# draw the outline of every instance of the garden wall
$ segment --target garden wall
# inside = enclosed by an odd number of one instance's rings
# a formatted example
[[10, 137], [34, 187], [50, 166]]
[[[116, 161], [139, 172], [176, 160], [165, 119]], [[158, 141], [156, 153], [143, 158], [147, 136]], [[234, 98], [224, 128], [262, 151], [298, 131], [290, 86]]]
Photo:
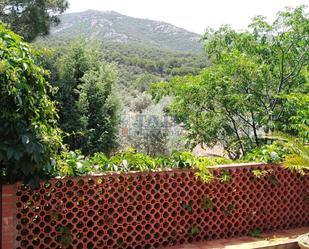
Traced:
[[[38, 248], [42, 249], [61, 248], [160, 248], [165, 246], [196, 241], [233, 237], [267, 231], [309, 226], [309, 176], [302, 177], [274, 165], [252, 164], [248, 165], [216, 166], [214, 172], [217, 177], [223, 170], [231, 176], [230, 182], [221, 182], [217, 180], [207, 185], [197, 180], [193, 170], [177, 170], [161, 172], [119, 174], [115, 173], [99, 176], [76, 177], [63, 179], [54, 179], [47, 183], [41, 183], [40, 189], [32, 190], [19, 184], [3, 187], [3, 197], [2, 224], [3, 234], [2, 249], [23, 248]], [[252, 169], [267, 169], [271, 170], [268, 175], [259, 179], [252, 174]]]

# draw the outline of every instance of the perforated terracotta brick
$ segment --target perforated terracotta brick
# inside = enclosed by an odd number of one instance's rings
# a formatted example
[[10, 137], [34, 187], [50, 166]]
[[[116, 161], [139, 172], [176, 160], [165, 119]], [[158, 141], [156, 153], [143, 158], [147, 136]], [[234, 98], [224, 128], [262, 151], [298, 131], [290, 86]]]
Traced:
[[[272, 175], [258, 180], [251, 172], [252, 167], [235, 167], [226, 169], [231, 176], [231, 181], [227, 183], [222, 183], [218, 180], [210, 184], [205, 184], [197, 180], [192, 170], [178, 170], [165, 172], [118, 174], [110, 174], [102, 176], [80, 177], [61, 179], [54, 179], [47, 183], [41, 183], [40, 190], [34, 190], [18, 184], [17, 218], [19, 222], [17, 226], [18, 233], [17, 240], [19, 244], [18, 248], [38, 248], [42, 249], [63, 248], [64, 239], [72, 245], [66, 248], [82, 249], [87, 248], [156, 248], [195, 241], [234, 237], [242, 235], [247, 235], [250, 230], [258, 228], [265, 231], [298, 227], [309, 225], [309, 204], [308, 179], [292, 173], [276, 166], [270, 167], [266, 165], [257, 167], [263, 169], [272, 169]], [[215, 174], [219, 176], [220, 170], [216, 170]]]

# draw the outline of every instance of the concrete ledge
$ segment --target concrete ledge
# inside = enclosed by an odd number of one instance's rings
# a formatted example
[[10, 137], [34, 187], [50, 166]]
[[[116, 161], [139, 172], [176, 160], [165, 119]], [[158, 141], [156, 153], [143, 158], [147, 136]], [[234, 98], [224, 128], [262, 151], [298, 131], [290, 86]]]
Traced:
[[231, 239], [226, 239], [211, 241], [188, 244], [178, 246], [168, 247], [171, 249], [299, 249], [297, 242], [297, 238], [301, 235], [309, 232], [309, 227], [300, 228], [287, 230], [283, 231], [277, 231], [273, 233], [268, 233], [262, 234], [260, 238], [256, 238], [245, 236], [247, 237], [243, 237]]

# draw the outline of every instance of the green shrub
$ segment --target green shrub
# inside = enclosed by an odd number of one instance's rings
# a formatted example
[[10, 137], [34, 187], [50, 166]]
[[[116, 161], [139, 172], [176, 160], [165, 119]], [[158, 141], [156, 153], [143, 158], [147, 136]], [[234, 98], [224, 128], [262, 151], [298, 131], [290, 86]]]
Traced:
[[195, 156], [190, 152], [173, 152], [170, 158], [170, 167], [173, 168], [191, 168], [195, 166], [198, 160], [196, 156]]
[[0, 163], [2, 166], [2, 175], [5, 181], [13, 182], [19, 180], [23, 180], [35, 185], [39, 177], [49, 176], [52, 171], [58, 150], [62, 145], [61, 133], [57, 126], [57, 120], [58, 118], [55, 104], [48, 95], [53, 90], [46, 80], [48, 75], [46, 71], [36, 63], [38, 58], [35, 51], [18, 36], [9, 30], [0, 21], [0, 105], [1, 109], [0, 116]]
[[271, 144], [263, 145], [255, 149], [248, 153], [244, 159], [246, 161], [252, 162], [253, 161], [269, 163], [282, 163], [285, 157], [288, 152], [284, 144], [276, 142], [274, 142]]
[[86, 174], [92, 171], [93, 171], [93, 169], [90, 163], [85, 158], [81, 153], [81, 152], [77, 150], [75, 151], [63, 151], [58, 157], [57, 163], [58, 167], [57, 175], [60, 176], [78, 176]]
[[124, 152], [111, 157], [108, 163], [109, 167], [109, 168], [113, 168], [117, 171], [144, 171], [155, 170], [157, 167], [155, 159], [147, 155], [146, 155], [132, 151], [127, 151], [129, 152]]

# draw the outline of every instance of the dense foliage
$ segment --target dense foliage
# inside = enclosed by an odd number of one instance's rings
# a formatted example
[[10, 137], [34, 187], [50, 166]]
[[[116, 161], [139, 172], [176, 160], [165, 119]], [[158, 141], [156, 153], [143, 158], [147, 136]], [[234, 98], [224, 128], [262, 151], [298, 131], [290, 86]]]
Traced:
[[[209, 65], [209, 63], [205, 52], [198, 53], [182, 52], [159, 48], [143, 44], [112, 42], [105, 41], [100, 44], [100, 49], [102, 49], [102, 53], [103, 59], [110, 63], [116, 64], [119, 72], [120, 84], [129, 87], [133, 85], [138, 81], [145, 76], [148, 77], [150, 76], [156, 78], [158, 82], [163, 79], [169, 79], [173, 76], [180, 75], [192, 74], [194, 75], [199, 73], [201, 69]], [[68, 45], [72, 42], [72, 38], [67, 40], [57, 39], [55, 40], [52, 36], [47, 38], [36, 41], [35, 45], [39, 47], [45, 47], [54, 48], [59, 54], [63, 53], [60, 51], [66, 50]]]
[[246, 157], [245, 155], [245, 160], [249, 162], [253, 161], [257, 162], [274, 163], [282, 163], [285, 159], [286, 155], [290, 153], [284, 144], [281, 143], [276, 141], [270, 144], [268, 144], [262, 145], [254, 149], [247, 153]]
[[114, 94], [114, 86], [116, 82], [116, 76], [113, 67], [102, 60], [102, 55], [93, 42], [87, 45], [85, 41], [78, 40], [69, 44], [68, 48], [60, 57], [57, 61], [57, 68], [58, 78], [55, 79], [55, 84], [59, 88], [56, 96], [59, 103], [60, 126], [67, 135], [64, 140], [71, 150], [80, 149], [86, 154], [90, 154], [99, 151], [109, 154], [116, 147], [116, 139], [118, 119], [118, 106], [116, 97]]
[[206, 33], [204, 38], [206, 51], [214, 63], [197, 76], [174, 77], [169, 83], [161, 83], [152, 89], [154, 95], [166, 94], [175, 96], [172, 112], [177, 114], [181, 122], [185, 122], [188, 130], [188, 136], [193, 145], [204, 143], [211, 146], [219, 143], [227, 150], [231, 158], [239, 158], [252, 149], [264, 143], [263, 134], [276, 130], [294, 133], [297, 123], [308, 122], [307, 99], [297, 103], [293, 102], [294, 97], [303, 94], [307, 96], [308, 92], [307, 77], [308, 68], [309, 30], [309, 21], [305, 8], [303, 6], [293, 9], [287, 9], [278, 13], [277, 19], [271, 24], [265, 21], [264, 17], [256, 17], [250, 27], [250, 31], [237, 32], [227, 26], [223, 26], [219, 30]]
[[10, 28], [16, 33], [23, 36], [26, 41], [30, 41], [34, 40], [37, 36], [42, 35], [48, 35], [51, 25], [55, 25], [59, 24], [60, 20], [58, 16], [65, 11], [68, 7], [68, 2], [65, 0], [1, 0], [0, 7], [0, 20], [8, 24]]
[[35, 177], [42, 176], [49, 174], [54, 162], [53, 160], [61, 146], [61, 141], [60, 131], [57, 127], [57, 120], [58, 118], [55, 104], [48, 96], [52, 89], [48, 82], [46, 81], [47, 73], [42, 67], [38, 66], [36, 52], [19, 37], [7, 29], [4, 25], [0, 23], [0, 104], [1, 108], [0, 117], [0, 160], [2, 171], [6, 180], [13, 181], [20, 179], [33, 181]]
[[83, 156], [79, 151], [63, 152], [60, 156], [62, 163], [58, 165], [58, 170], [55, 172], [57, 176], [65, 176], [84, 175], [94, 173], [117, 172], [140, 171], [151, 171], [176, 168], [194, 168], [203, 170], [203, 173], [199, 174], [202, 176], [208, 169], [208, 166], [214, 166], [214, 165], [231, 163], [233, 161], [223, 158], [216, 158], [198, 157], [189, 152], [174, 152], [169, 156], [161, 156], [153, 157], [139, 153], [132, 149], [124, 152], [116, 153], [114, 156], [108, 157], [101, 153], [96, 153], [90, 157]]
[[105, 59], [110, 62], [117, 62], [120, 67], [132, 73], [137, 72], [141, 74], [147, 73], [165, 78], [169, 76], [192, 74], [197, 74], [200, 70], [208, 65], [208, 61], [205, 53], [198, 53], [198, 54], [187, 52], [180, 52], [138, 44], [125, 44], [113, 42], [106, 42], [102, 44]]

